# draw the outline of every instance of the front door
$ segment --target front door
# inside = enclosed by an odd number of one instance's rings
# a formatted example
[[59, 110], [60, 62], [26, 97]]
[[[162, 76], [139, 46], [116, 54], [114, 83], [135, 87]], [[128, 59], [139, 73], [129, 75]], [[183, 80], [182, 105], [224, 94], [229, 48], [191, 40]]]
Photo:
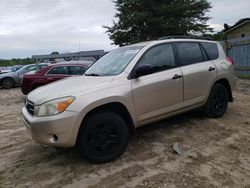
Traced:
[[145, 53], [142, 58], [136, 66], [136, 67], [149, 64], [152, 68], [152, 73], [136, 78], [132, 79], [132, 91], [134, 103], [134, 107], [136, 112], [138, 122], [141, 123], [144, 121], [151, 121], [149, 120], [158, 116], [164, 115], [177, 109], [181, 107], [183, 100], [183, 88], [182, 73], [179, 67], [176, 66], [172, 45], [170, 43], [166, 43], [152, 48]]

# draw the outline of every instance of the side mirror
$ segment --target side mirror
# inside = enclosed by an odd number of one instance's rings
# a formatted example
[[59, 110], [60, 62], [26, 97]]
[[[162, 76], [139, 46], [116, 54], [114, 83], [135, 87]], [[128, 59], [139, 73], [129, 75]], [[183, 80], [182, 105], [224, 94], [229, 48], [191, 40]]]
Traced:
[[151, 65], [147, 64], [139, 66], [138, 66], [135, 72], [135, 77], [138, 78], [138, 77], [146, 75], [152, 73], [152, 69]]

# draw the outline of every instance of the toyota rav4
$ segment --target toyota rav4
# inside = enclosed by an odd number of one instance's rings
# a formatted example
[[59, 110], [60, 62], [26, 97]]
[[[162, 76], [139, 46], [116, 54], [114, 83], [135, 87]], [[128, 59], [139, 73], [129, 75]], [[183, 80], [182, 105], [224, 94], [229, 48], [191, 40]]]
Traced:
[[65, 79], [34, 90], [27, 96], [26, 103], [22, 110], [22, 116], [28, 132], [36, 142], [57, 147], [72, 147], [77, 145], [85, 158], [91, 162], [100, 163], [111, 161], [115, 159], [123, 153], [127, 146], [129, 137], [138, 126], [144, 125], [197, 108], [202, 108], [207, 116], [215, 118], [220, 117], [226, 112], [229, 102], [233, 102], [232, 91], [236, 84], [236, 78], [232, 60], [226, 56], [220, 43], [202, 39], [167, 38], [160, 40], [145, 42], [121, 47], [110, 52], [97, 61], [86, 71], [84, 76]]

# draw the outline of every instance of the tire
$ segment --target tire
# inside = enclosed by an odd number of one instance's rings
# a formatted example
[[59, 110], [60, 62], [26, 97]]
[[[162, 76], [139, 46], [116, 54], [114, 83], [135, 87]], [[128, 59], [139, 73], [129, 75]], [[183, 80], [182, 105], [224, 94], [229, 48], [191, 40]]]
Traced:
[[207, 102], [204, 109], [205, 109], [205, 113], [207, 116], [215, 118], [220, 117], [226, 112], [228, 105], [228, 93], [226, 87], [221, 84], [216, 83], [212, 88]]
[[2, 81], [2, 85], [5, 89], [9, 89], [14, 87], [15, 85], [15, 81], [11, 78], [4, 78]]
[[129, 136], [129, 131], [127, 126], [124, 120], [120, 116], [113, 112], [100, 112], [92, 115], [85, 120], [81, 127], [79, 131], [78, 140], [77, 144], [79, 149], [85, 158], [89, 161], [93, 163], [103, 163], [112, 161], [119, 157], [125, 150], [128, 144]]

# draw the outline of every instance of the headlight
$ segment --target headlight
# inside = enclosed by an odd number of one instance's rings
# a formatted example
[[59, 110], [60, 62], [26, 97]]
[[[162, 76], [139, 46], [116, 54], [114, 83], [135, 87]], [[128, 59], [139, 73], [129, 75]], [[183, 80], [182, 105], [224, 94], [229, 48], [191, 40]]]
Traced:
[[73, 102], [75, 98], [73, 97], [63, 97], [65, 98], [61, 98], [49, 101], [43, 104], [39, 107], [37, 115], [38, 117], [49, 116], [56, 115], [65, 111], [68, 106]]

